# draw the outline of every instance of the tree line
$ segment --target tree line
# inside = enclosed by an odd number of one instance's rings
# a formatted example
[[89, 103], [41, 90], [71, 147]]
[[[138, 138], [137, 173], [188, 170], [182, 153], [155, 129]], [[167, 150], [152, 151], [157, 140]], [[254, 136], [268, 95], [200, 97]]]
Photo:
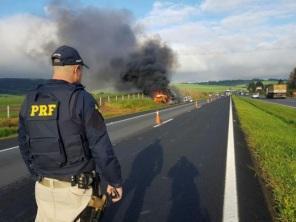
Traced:
[[288, 88], [291, 90], [296, 90], [296, 66], [291, 72], [289, 76], [288, 83]]
[[[257, 80], [255, 79], [248, 84], [247, 89], [251, 92], [253, 93], [257, 91], [258, 88], [262, 90], [263, 91], [265, 91], [266, 87], [260, 79]], [[288, 91], [291, 93], [296, 90], [296, 66], [291, 72], [288, 79], [287, 83], [288, 87]], [[281, 84], [286, 83], [281, 79], [276, 83]]]

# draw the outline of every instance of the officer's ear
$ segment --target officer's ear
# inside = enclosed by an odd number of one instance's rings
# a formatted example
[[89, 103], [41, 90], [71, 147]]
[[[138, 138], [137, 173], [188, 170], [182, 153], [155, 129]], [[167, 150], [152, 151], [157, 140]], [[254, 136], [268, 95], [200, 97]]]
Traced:
[[74, 73], [76, 74], [81, 72], [81, 68], [80, 65], [75, 65], [74, 68]]
[[73, 72], [74, 76], [75, 76], [75, 80], [74, 81], [78, 83], [82, 80], [81, 79], [82, 69], [81, 71], [82, 67], [79, 65], [75, 65]]

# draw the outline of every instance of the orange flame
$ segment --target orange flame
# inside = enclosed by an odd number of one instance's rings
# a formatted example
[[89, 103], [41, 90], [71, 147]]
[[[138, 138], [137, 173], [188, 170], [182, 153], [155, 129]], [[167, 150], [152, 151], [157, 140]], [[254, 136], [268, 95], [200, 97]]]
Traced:
[[169, 96], [162, 92], [158, 91], [154, 93], [153, 98], [156, 103], [167, 103], [169, 100]]

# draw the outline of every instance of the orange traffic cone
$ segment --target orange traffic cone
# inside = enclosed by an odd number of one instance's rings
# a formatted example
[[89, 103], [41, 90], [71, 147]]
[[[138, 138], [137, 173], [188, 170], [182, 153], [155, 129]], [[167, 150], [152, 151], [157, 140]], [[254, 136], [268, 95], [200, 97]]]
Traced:
[[197, 100], [195, 104], [196, 109], [199, 109], [199, 105]]
[[155, 121], [157, 125], [161, 124], [161, 121], [159, 111], [158, 112], [157, 110], [156, 115]]

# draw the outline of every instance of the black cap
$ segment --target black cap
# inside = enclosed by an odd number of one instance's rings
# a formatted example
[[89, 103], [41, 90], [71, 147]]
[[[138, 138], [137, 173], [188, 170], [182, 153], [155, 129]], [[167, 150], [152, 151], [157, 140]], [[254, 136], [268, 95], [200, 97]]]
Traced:
[[53, 66], [76, 65], [82, 65], [86, 67], [87, 68], [89, 68], [83, 61], [77, 50], [69, 46], [63, 45], [65, 46], [61, 46], [55, 50], [55, 52], [51, 55], [52, 63]]

